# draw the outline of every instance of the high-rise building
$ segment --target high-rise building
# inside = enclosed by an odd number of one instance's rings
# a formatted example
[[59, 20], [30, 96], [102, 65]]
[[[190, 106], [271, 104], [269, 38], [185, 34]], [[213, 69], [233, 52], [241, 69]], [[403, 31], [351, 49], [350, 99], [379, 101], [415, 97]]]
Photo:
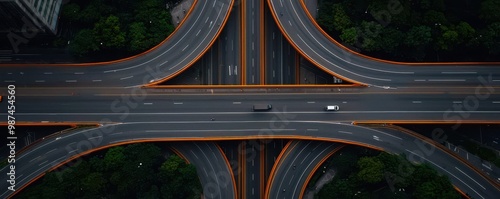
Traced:
[[0, 0], [0, 32], [43, 32], [56, 34], [57, 30], [57, 24], [62, 0]]

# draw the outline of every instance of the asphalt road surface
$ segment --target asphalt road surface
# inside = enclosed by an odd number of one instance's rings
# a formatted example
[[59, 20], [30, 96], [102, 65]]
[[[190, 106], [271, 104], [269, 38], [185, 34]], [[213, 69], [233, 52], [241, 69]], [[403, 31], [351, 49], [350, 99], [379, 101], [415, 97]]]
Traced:
[[202, 52], [207, 50], [216, 38], [217, 33], [223, 29], [222, 25], [228, 16], [233, 0], [216, 0], [212, 1], [198, 1], [191, 13], [185, 21], [183, 25], [165, 42], [153, 51], [129, 60], [116, 63], [104, 63], [101, 65], [83, 64], [79, 64], [80, 66], [51, 65], [47, 66], [33, 65], [25, 65], [19, 66], [6, 64], [0, 67], [0, 86], [11, 84], [21, 87], [21, 86], [40, 87], [46, 86], [55, 87], [98, 87], [106, 86], [129, 87], [140, 86], [167, 77], [171, 77], [179, 72], [202, 56]]
[[[202, 140], [245, 139], [268, 138], [283, 138], [292, 137], [302, 139], [307, 139], [349, 143], [378, 148], [391, 153], [404, 153], [414, 162], [427, 162], [440, 172], [448, 176], [454, 185], [475, 198], [495, 198], [500, 192], [497, 184], [492, 184], [479, 174], [446, 152], [408, 134], [396, 131], [384, 131], [379, 129], [375, 130], [367, 127], [344, 124], [334, 122], [294, 121], [282, 120], [280, 125], [276, 127], [276, 121], [210, 121], [160, 122], [135, 122], [105, 125], [97, 128], [80, 132], [74, 132], [55, 138], [45, 139], [35, 145], [23, 154], [19, 154], [16, 160], [16, 188], [20, 187], [32, 179], [69, 158], [95, 148], [111, 144], [134, 141], [140, 142], [151, 141], [183, 140], [187, 141]], [[5, 189], [0, 195], [2, 199], [13, 192]], [[0, 182], [1, 187], [7, 187], [7, 181]], [[0, 172], [6, 173], [6, 166]], [[77, 162], [77, 158], [71, 162]]]
[[480, 77], [493, 76], [493, 85], [500, 85], [500, 67], [496, 66], [489, 66], [473, 65], [463, 66], [455, 65], [441, 66], [437, 65], [433, 66], [411, 66], [399, 64], [390, 64], [364, 58], [346, 51], [332, 42], [316, 28], [312, 22], [308, 17], [300, 1], [268, 0], [271, 9], [287, 37], [297, 46], [297, 50], [304, 56], [312, 60], [318, 66], [320, 66], [331, 72], [359, 83], [375, 86], [384, 87], [419, 86], [426, 86], [449, 85], [457, 86], [474, 85], [480, 84]]

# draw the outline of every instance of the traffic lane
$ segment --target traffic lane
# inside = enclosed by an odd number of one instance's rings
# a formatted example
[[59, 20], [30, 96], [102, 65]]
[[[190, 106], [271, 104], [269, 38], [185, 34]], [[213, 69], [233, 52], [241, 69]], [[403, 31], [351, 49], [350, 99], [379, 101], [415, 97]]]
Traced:
[[275, 163], [277, 158], [283, 149], [286, 143], [284, 139], [275, 139], [271, 140], [268, 140], [265, 145], [265, 172], [264, 177], [265, 175], [265, 183], [267, 183], [267, 180], [269, 176], [273, 166]]
[[[271, 5], [273, 5], [277, 17], [281, 22], [282, 26], [295, 43], [302, 47], [302, 52], [304, 52], [319, 64], [326, 67], [330, 70], [338, 73], [345, 77], [373, 85], [384, 86], [396, 86], [399, 84], [407, 84], [414, 85], [418, 84], [433, 85], [441, 84], [446, 85], [471, 85], [481, 83], [467, 77], [471, 75], [467, 73], [453, 73], [451, 77], [436, 79], [427, 79], [430, 81], [421, 82], [415, 81], [426, 77], [425, 74], [417, 74], [413, 72], [424, 71], [427, 69], [432, 69], [432, 74], [441, 73], [435, 71], [439, 71], [440, 67], [434, 66], [428, 67], [415, 67], [382, 63], [366, 59], [346, 52], [341, 48], [332, 43], [310, 22], [299, 1], [293, 2], [279, 2], [275, 0], [271, 0]], [[476, 72], [473, 76], [493, 74], [498, 77], [498, 70], [492, 71], [492, 67], [475, 68], [466, 66], [454, 67], [452, 71], [467, 72], [471, 70]], [[466, 79], [466, 81], [453, 81], [457, 79]], [[279, 13], [284, 14], [281, 17]]]
[[204, 197], [209, 198], [233, 198], [236, 196], [231, 178], [231, 174], [223, 156], [213, 142], [175, 142], [171, 145], [185, 156], [197, 169], [198, 176], [199, 176], [202, 183]]
[[[215, 38], [213, 38], [222, 27], [214, 26], [217, 22], [222, 23], [229, 9], [230, 0], [214, 1], [210, 4], [205, 1], [201, 4], [196, 4], [191, 17], [186, 18], [186, 26], [181, 26], [177, 33], [171, 36], [171, 38], [151, 53], [120, 63], [99, 66], [87, 67], [51, 66], [13, 67], [7, 66], [0, 68], [0, 74], [10, 75], [9, 78], [0, 83], [0, 85], [14, 83], [24, 86], [64, 86], [68, 87], [87, 86], [132, 86], [141, 85], [151, 80], [168, 76], [174, 74], [186, 65], [194, 60]], [[95, 74], [88, 77], [82, 77], [87, 73], [91, 73], [92, 70]], [[199, 35], [202, 29], [204, 34]], [[149, 67], [149, 71], [144, 69]], [[45, 77], [50, 74], [50, 78]], [[190, 53], [182, 53], [184, 51]]]
[[218, 52], [221, 54], [223, 62], [221, 64], [222, 82], [222, 84], [236, 84], [240, 82], [238, 77], [240, 72], [239, 63], [240, 48], [239, 41], [239, 32], [240, 32], [238, 23], [239, 19], [239, 4], [233, 7], [233, 9], [219, 38], [221, 42], [222, 48], [224, 51], [224, 53]]
[[[223, 122], [213, 123], [204, 121], [196, 122], [133, 123], [107, 125], [94, 129], [69, 133], [57, 139], [45, 140], [37, 144], [30, 150], [20, 156], [16, 162], [20, 165], [26, 165], [26, 171], [22, 167], [17, 174], [27, 176], [20, 179], [19, 187], [32, 178], [44, 172], [44, 167], [34, 165], [41, 164], [37, 157], [49, 152], [46, 161], [54, 165], [75, 154], [79, 154], [96, 147], [125, 141], [151, 139], [195, 138], [200, 139], [215, 137], [215, 139], [228, 138], [232, 136], [258, 136], [263, 139], [267, 135], [277, 136], [300, 135], [310, 139], [326, 139], [334, 141], [349, 141], [382, 148], [389, 152], [407, 154], [412, 151], [418, 154], [421, 146], [414, 142], [415, 137], [401, 132], [385, 132], [367, 127], [338, 124], [327, 122], [303, 122], [289, 121], [285, 127], [269, 127], [269, 121], [257, 122]], [[465, 179], [469, 178], [475, 183], [467, 184], [459, 179], [456, 185], [464, 191], [477, 194], [472, 196], [482, 196], [486, 198], [492, 198], [500, 192], [484, 178], [464, 166], [461, 171], [457, 170], [450, 178]], [[443, 157], [450, 155], [436, 149], [434, 153], [426, 154], [425, 158], [430, 161], [444, 161]], [[463, 163], [453, 158], [449, 158], [450, 165], [458, 165]], [[52, 155], [61, 150], [66, 156]], [[264, 134], [261, 129], [268, 129]], [[3, 197], [10, 192], [3, 192]], [[7, 186], [6, 181], [1, 184]], [[389, 133], [399, 133], [393, 135]]]
[[246, 5], [245, 6], [246, 12], [245, 10], [246, 40], [246, 58], [247, 80], [246, 84], [260, 84], [260, 59], [262, 59], [260, 56], [261, 47], [260, 43], [260, 27], [261, 25], [259, 20], [261, 15], [260, 11], [260, 4], [263, 1], [257, 0], [255, 1], [245, 1]]
[[261, 159], [260, 157], [261, 153], [260, 152], [261, 150], [259, 141], [255, 140], [251, 140], [245, 142], [245, 170], [246, 174], [245, 175], [245, 192], [246, 198], [260, 198], [261, 193], [260, 186], [260, 163]]
[[[338, 94], [309, 96], [305, 95], [299, 95], [249, 96], [238, 95], [228, 96], [215, 96], [205, 95], [201, 98], [190, 96], [148, 95], [139, 90], [128, 95], [104, 96], [79, 95], [75, 92], [75, 96], [16, 96], [16, 111], [23, 113], [33, 112], [40, 113], [56, 113], [60, 112], [73, 113], [109, 113], [126, 106], [132, 112], [161, 112], [165, 113], [174, 112], [241, 112], [251, 111], [254, 104], [264, 103], [273, 105], [271, 112], [290, 111], [322, 111], [326, 105], [339, 105], [340, 109], [339, 113], [346, 111], [420, 111], [424, 112], [431, 111], [461, 110], [468, 111], [498, 111], [500, 100], [499, 94], [425, 94], [405, 94], [395, 95], [382, 93], [378, 94]], [[386, 102], [383, 107], [378, 104], [382, 102]]]
[[278, 166], [275, 172], [275, 176], [269, 192], [271, 198], [300, 198], [300, 191], [306, 184], [307, 177], [313, 170], [315, 166], [335, 148], [338, 147], [338, 144], [326, 142], [308, 141], [293, 141], [295, 142], [299, 142], [296, 147], [289, 148], [290, 151], [286, 157], [283, 157], [283, 159]]

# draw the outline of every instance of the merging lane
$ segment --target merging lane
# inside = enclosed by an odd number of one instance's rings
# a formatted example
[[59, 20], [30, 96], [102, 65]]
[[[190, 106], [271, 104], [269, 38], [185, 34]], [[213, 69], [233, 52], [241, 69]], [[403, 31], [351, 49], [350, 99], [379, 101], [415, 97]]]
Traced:
[[202, 190], [204, 198], [218, 198], [222, 199], [229, 198], [236, 198], [233, 175], [230, 171], [229, 165], [227, 165], [223, 155], [214, 142], [175, 142], [171, 145], [174, 148], [187, 158], [189, 162], [195, 166], [202, 185], [203, 190]]
[[317, 66], [333, 74], [337, 74], [350, 81], [368, 85], [383, 87], [420, 86], [452, 85], [454, 86], [479, 85], [484, 81], [481, 77], [493, 76], [493, 85], [500, 85], [500, 67], [496, 66], [488, 66], [475, 64], [464, 66], [459, 63], [452, 65], [412, 66], [400, 64], [392, 64], [371, 60], [349, 52], [338, 46], [328, 39], [314, 24], [308, 16], [302, 4], [302, 0], [291, 1], [277, 0], [267, 0], [275, 19], [287, 38], [299, 52]]
[[150, 52], [129, 60], [115, 63], [89, 64], [31, 65], [13, 65], [5, 64], [0, 67], [0, 75], [2, 78], [0, 81], [0, 86], [5, 86], [9, 84], [14, 84], [19, 87], [23, 86], [38, 87], [44, 86], [59, 87], [97, 87], [108, 86], [125, 87], [140, 86], [155, 81], [166, 78], [170, 78], [179, 73], [199, 59], [215, 40], [227, 18], [234, 2], [233, 0], [214, 0], [212, 1], [195, 1], [194, 7], [191, 12], [185, 20], [183, 25], [161, 45], [157, 48]]
[[[172, 141], [176, 140], [193, 141], [244, 139], [259, 139], [284, 138], [319, 140], [355, 144], [378, 149], [393, 153], [404, 153], [414, 162], [427, 162], [440, 172], [448, 176], [457, 187], [474, 197], [483, 199], [494, 198], [500, 193], [497, 184], [493, 185], [488, 180], [441, 149], [432, 147], [433, 151], [428, 151], [430, 144], [408, 134], [396, 131], [387, 131], [332, 122], [324, 122], [289, 120], [283, 120], [278, 123], [274, 120], [269, 121], [196, 121], [174, 122], [136, 122], [106, 125], [93, 129], [69, 133], [57, 138], [46, 139], [38, 143], [29, 150], [19, 156], [16, 160], [17, 189], [47, 170], [76, 155], [83, 154], [89, 150], [112, 144], [132, 142], [163, 141]], [[0, 197], [4, 198], [13, 192], [6, 190], [1, 192]], [[7, 187], [7, 181], [1, 181], [0, 186]], [[6, 166], [0, 172], [5, 173]]]
[[287, 150], [282, 152], [284, 154], [275, 166], [276, 170], [274, 172], [273, 176], [269, 181], [269, 191], [266, 198], [271, 198], [298, 199], [302, 197], [301, 189], [308, 184], [307, 178], [314, 170], [315, 166], [319, 164], [324, 158], [329, 156], [334, 151], [340, 149], [343, 145], [337, 143], [295, 140]]

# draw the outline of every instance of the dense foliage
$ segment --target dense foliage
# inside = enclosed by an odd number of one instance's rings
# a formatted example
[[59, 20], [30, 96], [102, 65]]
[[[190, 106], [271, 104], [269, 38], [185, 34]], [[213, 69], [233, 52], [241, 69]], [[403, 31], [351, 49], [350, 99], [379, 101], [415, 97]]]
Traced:
[[480, 1], [458, 0], [374, 0], [368, 1], [354, 0], [320, 0], [318, 22], [327, 33], [352, 49], [368, 55], [385, 59], [403, 61], [500, 61], [500, 0], [484, 0]]
[[174, 28], [171, 22], [171, 17], [169, 12], [166, 8], [164, 0], [113, 0], [109, 1], [97, 0], [86, 1], [81, 0], [79, 1], [74, 1], [62, 7], [62, 13], [61, 20], [62, 24], [73, 27], [71, 28], [76, 31], [72, 34], [64, 34], [70, 42], [69, 46], [71, 51], [74, 55], [81, 56], [103, 54], [124, 54], [128, 55], [144, 51], [153, 47], [162, 41], [172, 32]]
[[376, 156], [366, 156], [358, 157], [355, 153], [343, 151], [342, 155], [334, 156], [331, 161], [332, 166], [336, 169], [336, 174], [332, 181], [325, 185], [314, 197], [319, 199], [334, 198], [364, 198], [362, 199], [377, 198], [383, 199], [390, 198], [407, 198], [426, 199], [430, 198], [453, 199], [457, 199], [461, 197], [454, 189], [451, 183], [447, 177], [439, 174], [432, 168], [426, 164], [414, 165], [407, 161], [404, 157], [397, 155], [393, 155], [383, 152]]
[[17, 198], [102, 198], [160, 198], [171, 199], [182, 198], [191, 199], [200, 198], [201, 190], [201, 185], [197, 175], [196, 170], [193, 165], [187, 164], [179, 157], [175, 155], [171, 155], [165, 160], [161, 153], [160, 148], [153, 144], [132, 144], [134, 145], [121, 146], [110, 148], [104, 155], [98, 156], [94, 156], [62, 171], [50, 172], [43, 177], [37, 185], [33, 185], [22, 191]]

